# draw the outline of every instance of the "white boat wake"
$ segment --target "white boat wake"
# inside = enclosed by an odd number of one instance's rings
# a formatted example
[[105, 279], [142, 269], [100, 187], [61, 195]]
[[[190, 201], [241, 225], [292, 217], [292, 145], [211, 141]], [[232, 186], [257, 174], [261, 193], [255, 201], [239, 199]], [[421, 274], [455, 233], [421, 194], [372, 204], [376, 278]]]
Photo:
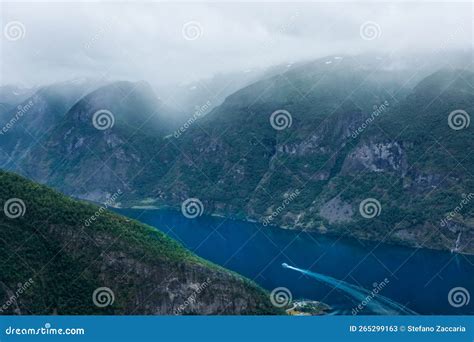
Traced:
[[375, 294], [359, 286], [354, 285], [341, 280], [338, 280], [329, 276], [317, 273], [291, 266], [283, 262], [282, 267], [300, 272], [321, 282], [332, 286], [348, 294], [361, 304], [363, 303], [363, 313], [369, 313], [381, 315], [416, 315], [416, 313], [408, 308], [390, 299], [379, 294]]

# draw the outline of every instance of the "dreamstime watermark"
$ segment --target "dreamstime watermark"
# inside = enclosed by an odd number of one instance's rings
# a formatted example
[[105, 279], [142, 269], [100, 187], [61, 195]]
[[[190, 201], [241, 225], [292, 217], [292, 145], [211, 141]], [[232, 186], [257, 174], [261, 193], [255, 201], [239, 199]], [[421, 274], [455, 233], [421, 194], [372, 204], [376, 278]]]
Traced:
[[113, 113], [108, 110], [104, 109], [102, 109], [97, 111], [93, 114], [92, 121], [94, 127], [99, 130], [105, 130], [113, 127], [115, 122], [115, 118], [113, 114]]
[[[254, 55], [256, 56], [258, 55], [265, 58], [268, 49], [273, 48], [285, 37], [285, 33], [291, 30], [295, 25], [299, 21], [295, 20], [300, 16], [300, 12], [301, 11], [297, 10], [289, 16], [287, 20], [277, 27], [276, 28], [275, 32], [280, 33], [275, 35], [270, 35], [263, 40], [254, 51]], [[247, 73], [252, 71], [256, 67], [249, 59], [242, 69]], [[293, 65], [294, 62], [288, 61], [287, 68]]]
[[195, 21], [190, 21], [186, 23], [185, 23], [182, 28], [182, 32], [183, 38], [189, 41], [193, 41], [198, 39], [199, 38], [203, 35], [203, 30], [202, 26], [199, 22]]
[[373, 284], [373, 288], [370, 292], [357, 306], [352, 309], [352, 315], [356, 315], [364, 309], [381, 291], [383, 289], [389, 284], [389, 279], [385, 278], [382, 282]]
[[193, 291], [193, 293], [185, 300], [183, 304], [181, 304], [178, 308], [174, 310], [174, 314], [176, 315], [180, 315], [188, 306], [193, 304], [196, 303], [197, 298], [206, 288], [210, 286], [211, 282], [210, 278], [207, 278], [203, 283], [199, 285], [197, 289]]
[[100, 287], [96, 289], [95, 289], [92, 295], [92, 301], [94, 305], [100, 308], [103, 308], [109, 306], [113, 304], [115, 300], [115, 296], [113, 291], [110, 288], [106, 287]]
[[84, 225], [85, 227], [89, 227], [96, 219], [102, 215], [104, 211], [105, 211], [110, 207], [115, 207], [117, 202], [118, 197], [122, 195], [124, 193], [119, 189], [106, 200], [103, 205], [99, 207], [99, 209], [90, 217], [84, 221]]
[[362, 217], [369, 219], [373, 218], [380, 215], [382, 208], [380, 203], [377, 199], [373, 198], [367, 198], [362, 201], [359, 206], [359, 211]]
[[5, 303], [1, 306], [0, 307], [0, 313], [2, 313], [7, 310], [11, 306], [16, 303], [18, 298], [31, 286], [34, 282], [32, 278], [31, 278], [22, 284], [23, 283], [18, 283], [17, 287], [18, 287], [16, 291], [11, 295], [9, 297]]
[[185, 217], [189, 219], [193, 219], [197, 217], [202, 215], [204, 211], [204, 206], [202, 202], [197, 198], [189, 198], [182, 202], [181, 209], [182, 213]]
[[379, 115], [386, 111], [389, 106], [389, 102], [385, 101], [384, 103], [378, 106], [374, 105], [373, 109], [374, 109], [369, 118], [368, 118], [355, 130], [353, 132], [351, 136], [354, 139], [366, 129]]
[[439, 51], [444, 50], [449, 50], [450, 43], [451, 43], [456, 39], [458, 38], [461, 33], [465, 34], [465, 31], [463, 27], [458, 25], [452, 26], [456, 30], [450, 34], [447, 39], [446, 39], [440, 44], [436, 44], [438, 45], [438, 49]]
[[271, 115], [269, 120], [272, 127], [276, 130], [283, 130], [292, 126], [292, 116], [288, 111], [281, 109], [280, 110], [274, 111]]
[[288, 288], [284, 287], [278, 287], [274, 289], [273, 289], [271, 293], [270, 294], [270, 300], [273, 306], [280, 308], [286, 307], [287, 306], [291, 303], [292, 299], [292, 294], [290, 290]]
[[448, 124], [451, 129], [456, 130], [461, 130], [469, 127], [470, 123], [470, 116], [466, 111], [459, 109], [451, 112], [448, 117]]
[[448, 294], [448, 301], [450, 305], [456, 308], [457, 308], [468, 305], [470, 301], [470, 294], [468, 290], [466, 288], [462, 287], [455, 287], [450, 290]]
[[462, 194], [462, 198], [463, 198], [456, 207], [445, 216], [441, 221], [441, 226], [443, 227], [447, 226], [450, 221], [458, 214], [460, 214], [465, 207], [474, 199], [474, 193], [473, 193], [466, 194]]
[[287, 32], [293, 27], [296, 22], [296, 20], [300, 15], [298, 9], [295, 13], [290, 16], [288, 20], [281, 25], [275, 30], [280, 35], [275, 35], [274, 38], [266, 40], [261, 46], [261, 50], [270, 48], [271, 47], [277, 44], [279, 39]]
[[29, 100], [29, 101], [22, 105], [18, 105], [14, 116], [4, 125], [0, 131], [0, 135], [2, 135], [6, 134], [9, 130], [13, 128], [18, 121], [27, 113], [29, 112], [34, 105], [35, 104], [33, 100], [37, 101], [35, 96], [34, 98]]
[[292, 192], [286, 195], [286, 197], [278, 207], [274, 210], [272, 212], [270, 216], [265, 218], [262, 222], [263, 226], [267, 226], [286, 209], [286, 207], [300, 195], [300, 191], [301, 190], [297, 189]]
[[360, 32], [359, 30], [360, 36], [361, 38], [368, 41], [376, 39], [380, 37], [382, 33], [381, 28], [379, 24], [373, 21], [365, 21], [360, 27]]
[[185, 123], [176, 130], [173, 134], [175, 138], [179, 138], [196, 120], [208, 111], [212, 104], [211, 101], [208, 100], [205, 104], [201, 106], [197, 106], [195, 112], [194, 112], [192, 117], [188, 119]]
[[94, 46], [104, 35], [111, 31], [111, 25], [112, 21], [110, 19], [109, 21], [104, 24], [106, 25], [102, 25], [90, 39], [84, 44], [84, 48], [87, 50]]
[[18, 21], [9, 21], [4, 27], [4, 28], [3, 32], [6, 39], [10, 41], [16, 41], [25, 38], [26, 34], [26, 30], [25, 26], [22, 22]]
[[44, 327], [36, 328], [17, 328], [10, 326], [5, 329], [5, 334], [8, 335], [85, 335], [85, 329], [81, 328], [53, 328], [50, 323], [45, 323]]
[[4, 204], [4, 212], [5, 214], [8, 218], [15, 219], [25, 215], [26, 210], [26, 206], [23, 200], [18, 198], [9, 198]]

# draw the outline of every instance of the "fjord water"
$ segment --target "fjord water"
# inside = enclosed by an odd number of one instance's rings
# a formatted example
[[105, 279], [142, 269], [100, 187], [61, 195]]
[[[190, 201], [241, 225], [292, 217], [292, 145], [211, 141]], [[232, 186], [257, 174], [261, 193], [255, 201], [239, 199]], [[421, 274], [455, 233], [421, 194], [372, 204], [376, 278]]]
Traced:
[[[323, 236], [319, 234], [265, 227], [257, 223], [237, 221], [217, 217], [203, 216], [193, 219], [185, 218], [180, 212], [161, 210], [119, 209], [119, 213], [155, 227], [177, 240], [201, 257], [244, 275], [270, 291], [278, 287], [285, 287], [290, 290], [294, 299], [307, 299], [318, 300], [330, 305], [334, 314], [352, 314], [353, 310], [375, 287], [379, 287], [380, 303], [391, 303], [389, 313], [393, 313], [393, 308], [399, 308], [397, 313], [404, 314], [412, 311], [421, 314], [474, 314], [474, 306], [472, 301], [460, 307], [449, 305], [448, 292], [455, 287], [463, 287], [474, 294], [474, 257], [419, 248], [417, 249], [377, 243], [371, 243], [350, 239]], [[370, 309], [374, 306], [369, 303], [358, 314], [381, 314]], [[293, 267], [281, 267], [284, 262]], [[331, 279], [343, 281], [338, 283]]]

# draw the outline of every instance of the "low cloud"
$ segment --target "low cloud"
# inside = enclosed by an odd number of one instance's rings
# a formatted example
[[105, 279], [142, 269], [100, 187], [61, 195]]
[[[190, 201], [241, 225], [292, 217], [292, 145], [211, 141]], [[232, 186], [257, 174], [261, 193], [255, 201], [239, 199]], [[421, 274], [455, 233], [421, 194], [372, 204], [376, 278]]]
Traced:
[[[210, 77], [216, 73], [250, 69], [314, 58], [330, 54], [357, 54], [371, 52], [400, 54], [417, 51], [439, 53], [439, 49], [470, 49], [472, 42], [472, 3], [354, 3], [186, 3], [94, 3], [61, 3], [36, 3], [8, 2], [1, 5], [2, 12], [1, 63], [2, 84], [15, 83], [34, 85], [85, 77], [135, 80], [144, 79], [154, 84], [179, 83]], [[21, 22], [24, 31], [19, 39], [7, 39], [6, 25], [12, 22]], [[361, 26], [368, 22], [375, 22], [376, 38], [361, 37]], [[186, 33], [184, 28], [187, 23], [190, 30]]]

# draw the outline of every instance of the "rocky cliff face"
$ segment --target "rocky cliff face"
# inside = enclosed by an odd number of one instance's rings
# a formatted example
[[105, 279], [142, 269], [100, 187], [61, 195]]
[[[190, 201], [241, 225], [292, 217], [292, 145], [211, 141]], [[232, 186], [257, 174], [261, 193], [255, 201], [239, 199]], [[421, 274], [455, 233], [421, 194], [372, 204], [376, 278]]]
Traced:
[[[277, 314], [278, 310], [272, 308], [267, 295], [253, 283], [228, 271], [200, 262], [190, 262], [185, 259], [181, 260], [153, 259], [143, 258], [141, 250], [126, 251], [135, 248], [111, 235], [104, 233], [97, 235], [92, 234], [88, 237], [82, 232], [64, 230], [64, 227], [53, 227], [47, 232], [55, 236], [64, 253], [74, 260], [90, 259], [91, 248], [90, 243], [93, 238], [98, 257], [92, 264], [84, 270], [84, 276], [94, 276], [99, 284], [105, 284], [113, 290], [116, 301], [112, 307], [106, 308], [103, 313], [147, 315], [170, 315], [174, 314], [185, 315], [189, 314], [212, 315], [271, 314]], [[53, 310], [59, 314], [73, 312], [74, 308], [62, 308], [58, 307]], [[22, 304], [30, 309], [36, 304]], [[86, 305], [93, 304], [86, 301]]]
[[393, 172], [398, 173], [401, 178], [405, 176], [408, 169], [406, 152], [398, 142], [389, 142], [371, 142], [362, 144], [356, 147], [347, 157], [344, 161], [342, 172], [348, 173], [353, 172], [369, 171], [370, 172]]
[[[80, 96], [69, 107], [65, 104], [58, 110], [63, 114], [54, 116], [51, 110], [51, 100], [45, 100], [40, 96], [36, 95], [32, 98], [34, 102], [32, 108], [35, 126], [30, 117], [25, 117], [23, 121], [34, 128], [37, 137], [22, 136], [11, 150], [13, 163], [10, 168], [42, 183], [46, 183], [72, 196], [99, 202], [105, 201], [107, 197], [119, 190], [130, 193], [134, 192], [133, 183], [136, 175], [148, 162], [155, 170], [159, 169], [152, 156], [163, 147], [162, 139], [165, 133], [171, 129], [164, 118], [168, 109], [157, 99], [149, 85], [144, 82], [116, 82], [91, 92], [84, 97]], [[166, 158], [164, 154], [159, 164], [166, 165]], [[8, 146], [2, 149], [8, 151]]]
[[[190, 130], [176, 143], [188, 158], [176, 162], [166, 175], [165, 181], [159, 183], [155, 195], [157, 203], [173, 203], [177, 206], [188, 197], [200, 197], [207, 212], [255, 220], [288, 228], [316, 230], [320, 232], [388, 242], [473, 253], [473, 204], [469, 201], [457, 216], [455, 228], [449, 229], [441, 224], [443, 217], [450, 214], [473, 185], [474, 160], [465, 151], [470, 148], [472, 129], [453, 130], [448, 124], [448, 115], [457, 107], [471, 113], [474, 96], [472, 86], [473, 74], [466, 71], [442, 71], [424, 79], [408, 96], [395, 97], [367, 81], [360, 89], [356, 87], [361, 81], [353, 71], [350, 81], [336, 71], [323, 79], [319, 69], [309, 70], [302, 76], [297, 70], [285, 75], [296, 88], [286, 89], [287, 83], [278, 77], [254, 84], [235, 94], [200, 123], [201, 127]], [[274, 130], [269, 121], [270, 115], [277, 108], [283, 108], [291, 114], [291, 125], [282, 130]], [[379, 206], [375, 216], [368, 218], [361, 214], [361, 203], [367, 199], [376, 199]], [[288, 201], [288, 194], [299, 191], [298, 195]], [[332, 91], [331, 97], [326, 97], [328, 88]]]
[[200, 259], [163, 234], [152, 228], [111, 213], [101, 208], [72, 200], [53, 191], [12, 174], [0, 172], [0, 201], [7, 206], [0, 219], [0, 275], [0, 314], [132, 314], [160, 315], [185, 314], [279, 314], [284, 313], [271, 305], [269, 295], [252, 282], [236, 274]]
[[[59, 123], [71, 106], [89, 91], [95, 89], [93, 84], [60, 83], [40, 88], [28, 97], [20, 96], [21, 102], [17, 102], [4, 112], [1, 118], [2, 122], [2, 126], [0, 132], [1, 139], [0, 148], [0, 166], [5, 169], [20, 169], [18, 163], [27, 155], [33, 147], [43, 140], [42, 137], [47, 136], [55, 126]], [[42, 149], [41, 154], [45, 153]]]

